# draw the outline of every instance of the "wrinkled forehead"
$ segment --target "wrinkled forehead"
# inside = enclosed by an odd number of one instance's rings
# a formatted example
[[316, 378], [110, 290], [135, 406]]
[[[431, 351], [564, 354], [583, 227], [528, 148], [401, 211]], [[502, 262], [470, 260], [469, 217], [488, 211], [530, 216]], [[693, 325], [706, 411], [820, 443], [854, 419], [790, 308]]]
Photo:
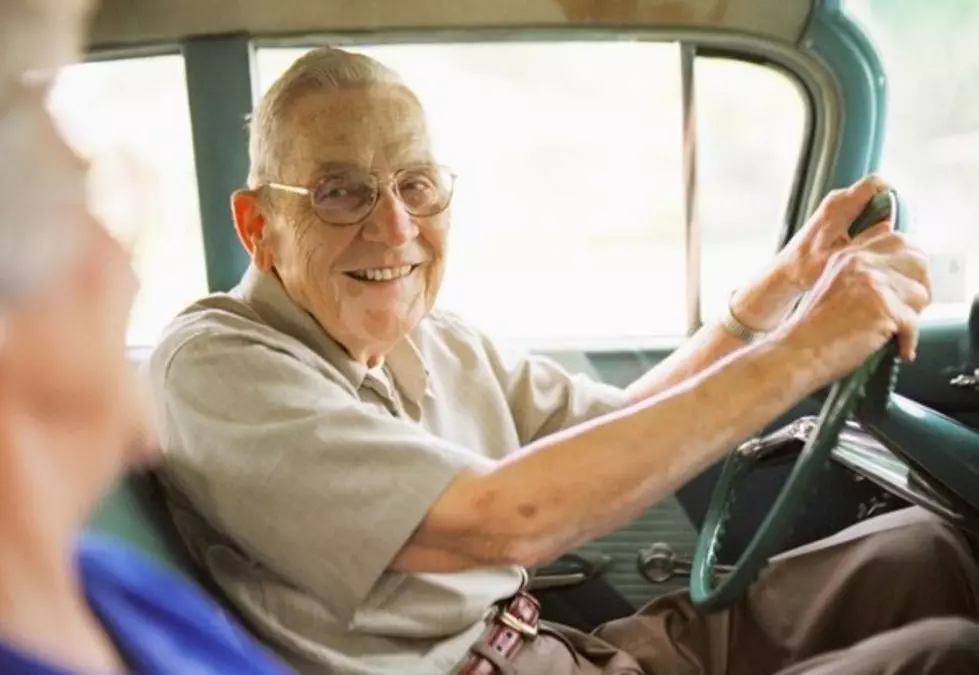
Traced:
[[335, 164], [357, 165], [374, 171], [392, 171], [406, 165], [432, 161], [430, 141], [423, 109], [413, 94], [403, 86], [380, 85], [337, 91], [307, 93], [292, 104], [279, 125], [279, 133], [283, 178], [301, 182], [315, 178], [324, 166]]

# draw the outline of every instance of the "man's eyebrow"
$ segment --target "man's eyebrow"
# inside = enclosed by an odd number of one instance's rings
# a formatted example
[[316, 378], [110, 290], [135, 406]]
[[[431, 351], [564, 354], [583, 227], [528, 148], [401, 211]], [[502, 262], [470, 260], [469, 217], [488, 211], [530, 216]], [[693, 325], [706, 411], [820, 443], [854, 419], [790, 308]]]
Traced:
[[[371, 168], [357, 162], [345, 161], [330, 161], [317, 164], [314, 170], [314, 178], [318, 178], [323, 176], [342, 171], [356, 171], [368, 173], [372, 172]], [[429, 153], [417, 155], [405, 156], [402, 161], [397, 161], [394, 171], [406, 168], [413, 168], [430, 165], [435, 162]]]
[[317, 164], [314, 171], [316, 176], [319, 176], [340, 171], [347, 171], [351, 170], [364, 171], [370, 170], [360, 164], [354, 162], [334, 161], [329, 161]]

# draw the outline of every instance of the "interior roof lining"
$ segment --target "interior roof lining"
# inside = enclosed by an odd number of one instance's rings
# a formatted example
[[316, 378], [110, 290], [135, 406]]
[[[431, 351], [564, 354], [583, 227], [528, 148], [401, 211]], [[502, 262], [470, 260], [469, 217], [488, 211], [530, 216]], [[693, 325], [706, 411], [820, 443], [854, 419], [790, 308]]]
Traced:
[[812, 0], [492, 0], [414, 0], [410, 3], [399, 0], [280, 0], [273, 3], [261, 0], [104, 0], [92, 21], [90, 51], [179, 42], [190, 37], [235, 34], [248, 34], [260, 39], [277, 39], [321, 33], [374, 32], [404, 30], [416, 33], [480, 29], [500, 30], [533, 29], [544, 31], [567, 29], [645, 29], [666, 30], [715, 29], [749, 33], [783, 42], [797, 43], [807, 24]]

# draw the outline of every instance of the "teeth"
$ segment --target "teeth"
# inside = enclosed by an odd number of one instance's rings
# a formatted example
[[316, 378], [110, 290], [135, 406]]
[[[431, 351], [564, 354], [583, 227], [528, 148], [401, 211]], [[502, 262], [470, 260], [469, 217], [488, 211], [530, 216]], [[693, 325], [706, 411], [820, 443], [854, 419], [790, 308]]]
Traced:
[[410, 265], [395, 267], [375, 268], [355, 271], [350, 273], [356, 278], [373, 281], [388, 281], [401, 278], [408, 275], [412, 270], [414, 266]]

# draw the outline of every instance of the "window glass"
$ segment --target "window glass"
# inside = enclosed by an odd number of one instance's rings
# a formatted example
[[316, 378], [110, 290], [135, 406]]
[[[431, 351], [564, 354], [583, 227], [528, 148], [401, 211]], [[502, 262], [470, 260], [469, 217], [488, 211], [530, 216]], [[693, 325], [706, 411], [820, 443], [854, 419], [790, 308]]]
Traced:
[[94, 210], [133, 253], [133, 265], [141, 281], [127, 337], [130, 346], [153, 345], [167, 322], [186, 304], [207, 292], [207, 286], [192, 139], [183, 57], [174, 55], [83, 63], [67, 67], [60, 75], [48, 102], [56, 119], [78, 152], [92, 161], [91, 196]]
[[706, 320], [719, 314], [734, 288], [746, 282], [769, 263], [778, 247], [778, 239], [795, 182], [807, 131], [807, 108], [798, 85], [789, 76], [768, 66], [727, 58], [700, 58], [695, 61], [695, 86], [698, 139], [698, 176], [701, 249], [702, 314]]
[[[686, 329], [683, 127], [679, 45], [671, 43], [550, 42], [540, 43], [417, 44], [352, 47], [394, 68], [417, 93], [429, 116], [437, 157], [458, 173], [449, 261], [439, 306], [456, 311], [497, 337], [536, 347], [602, 348], [683, 335]], [[698, 113], [701, 136], [703, 283], [708, 294], [721, 298], [759, 262], [772, 256], [799, 152], [805, 111], [798, 93], [783, 75], [764, 67], [705, 60], [698, 67]], [[305, 49], [259, 48], [257, 60], [260, 90], [267, 88]], [[765, 120], [774, 110], [786, 117], [773, 124]], [[705, 206], [711, 198], [727, 203]]]
[[845, 7], [872, 39], [880, 55], [887, 78], [887, 124], [880, 172], [904, 193], [913, 216], [911, 233], [931, 256], [935, 302], [925, 315], [964, 317], [967, 303], [979, 290], [979, 99], [979, 4], [971, 0], [932, 0], [916, 2], [895, 2], [891, 0], [848, 0]]

